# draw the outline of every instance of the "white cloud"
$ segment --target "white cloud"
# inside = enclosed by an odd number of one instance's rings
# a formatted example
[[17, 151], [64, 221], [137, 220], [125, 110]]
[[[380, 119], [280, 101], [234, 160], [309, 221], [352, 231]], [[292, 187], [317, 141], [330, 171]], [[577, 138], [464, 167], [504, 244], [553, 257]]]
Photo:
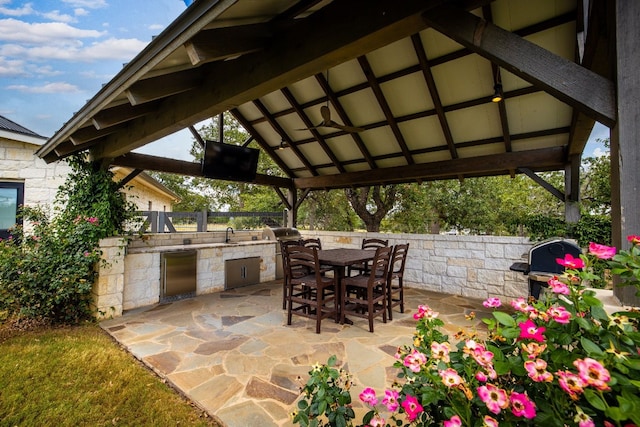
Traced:
[[66, 14], [62, 14], [57, 10], [53, 10], [55, 11], [44, 13], [41, 15], [52, 21], [60, 21], [58, 22], [68, 23], [77, 22], [76, 18], [70, 15]]
[[10, 18], [0, 20], [0, 40], [28, 44], [51, 43], [57, 40], [75, 40], [85, 38], [96, 38], [100, 37], [105, 33], [94, 30], [82, 30], [61, 22], [41, 23], [28, 23]]
[[0, 14], [11, 16], [22, 16], [34, 14], [34, 10], [31, 3], [25, 3], [22, 7], [14, 9], [9, 8], [5, 7], [2, 7], [2, 5], [10, 3], [7, 1], [0, 1]]
[[94, 43], [82, 51], [82, 56], [87, 60], [110, 59], [131, 59], [141, 51], [148, 43], [135, 39], [121, 39], [111, 38], [104, 41]]
[[77, 86], [68, 83], [60, 82], [55, 83], [48, 83], [41, 86], [13, 85], [7, 86], [7, 89], [19, 91], [25, 93], [45, 94], [58, 93], [75, 93], [80, 91]]
[[164, 25], [158, 24], [152, 24], [151, 26], [150, 24], [148, 28], [151, 30], [157, 31], [158, 30], [162, 30], [166, 27]]
[[0, 57], [0, 76], [5, 77], [15, 77], [20, 76], [26, 74], [24, 61], [20, 60], [13, 60], [2, 57]]
[[599, 147], [593, 150], [592, 157], [597, 157], [608, 156], [610, 152]]
[[75, 8], [74, 11], [75, 16], [79, 17], [81, 16], [85, 16], [89, 15], [89, 13], [86, 9], [82, 8]]
[[107, 7], [107, 3], [106, 0], [63, 0], [63, 2], [69, 5], [69, 6], [79, 8], [79, 7], [93, 9], [97, 9]]

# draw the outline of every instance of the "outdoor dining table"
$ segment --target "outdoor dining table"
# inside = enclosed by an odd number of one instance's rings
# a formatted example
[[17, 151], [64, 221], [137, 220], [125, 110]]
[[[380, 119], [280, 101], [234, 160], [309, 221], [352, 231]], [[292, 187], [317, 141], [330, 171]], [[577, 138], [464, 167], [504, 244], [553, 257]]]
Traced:
[[[320, 264], [333, 267], [334, 275], [338, 285], [338, 307], [340, 314], [344, 304], [344, 298], [346, 290], [343, 284], [343, 279], [346, 274], [346, 268], [351, 265], [362, 263], [373, 260], [375, 256], [376, 251], [351, 248], [337, 248], [335, 249], [324, 249], [318, 251], [318, 257]], [[353, 322], [345, 318], [345, 322], [350, 324]]]

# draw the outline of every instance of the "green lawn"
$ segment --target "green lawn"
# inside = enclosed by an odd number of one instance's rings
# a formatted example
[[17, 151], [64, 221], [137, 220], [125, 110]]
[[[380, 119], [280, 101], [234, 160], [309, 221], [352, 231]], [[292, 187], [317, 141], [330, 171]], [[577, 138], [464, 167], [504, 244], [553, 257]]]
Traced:
[[173, 425], [196, 426], [218, 426], [215, 422], [165, 383], [119, 346], [102, 330], [95, 324], [75, 327], [52, 328], [36, 331], [24, 332], [0, 342], [0, 426], [169, 426]]

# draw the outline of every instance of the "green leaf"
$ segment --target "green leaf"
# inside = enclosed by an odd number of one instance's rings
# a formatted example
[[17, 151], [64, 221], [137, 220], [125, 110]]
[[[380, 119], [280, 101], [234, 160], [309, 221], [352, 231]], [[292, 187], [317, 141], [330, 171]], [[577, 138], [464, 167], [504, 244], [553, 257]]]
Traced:
[[505, 326], [511, 327], [515, 327], [516, 323], [514, 319], [508, 314], [503, 312], [501, 312], [495, 311], [497, 312], [493, 312], [493, 315], [499, 323]]
[[580, 341], [587, 354], [592, 355], [596, 355], [603, 356], [604, 354], [600, 346], [599, 346], [595, 343], [584, 336], [580, 338]]
[[591, 389], [587, 389], [584, 391], [584, 395], [588, 402], [595, 408], [601, 411], [604, 411], [607, 406], [606, 404], [598, 394]]
[[328, 360], [327, 365], [331, 367], [335, 366], [337, 360], [337, 356], [335, 355], [331, 355]]
[[504, 328], [502, 331], [502, 335], [504, 338], [511, 339], [515, 339], [519, 337], [521, 332], [519, 328], [513, 327], [514, 328], [509, 327], [508, 328]]

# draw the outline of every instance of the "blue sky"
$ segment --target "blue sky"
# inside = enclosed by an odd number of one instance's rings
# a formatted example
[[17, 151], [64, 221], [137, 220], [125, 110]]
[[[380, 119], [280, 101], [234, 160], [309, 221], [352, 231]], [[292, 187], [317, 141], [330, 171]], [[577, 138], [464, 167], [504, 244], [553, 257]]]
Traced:
[[[0, 114], [29, 129], [49, 138], [105, 84], [129, 61], [147, 45], [149, 41], [186, 9], [184, 0], [0, 0]], [[191, 161], [189, 153], [192, 138], [189, 131], [185, 130], [144, 147], [138, 151]], [[597, 124], [585, 152], [586, 157], [602, 146], [594, 140], [609, 137], [608, 128]]]

